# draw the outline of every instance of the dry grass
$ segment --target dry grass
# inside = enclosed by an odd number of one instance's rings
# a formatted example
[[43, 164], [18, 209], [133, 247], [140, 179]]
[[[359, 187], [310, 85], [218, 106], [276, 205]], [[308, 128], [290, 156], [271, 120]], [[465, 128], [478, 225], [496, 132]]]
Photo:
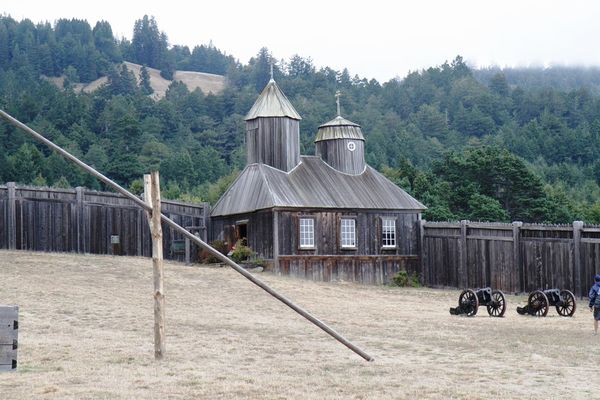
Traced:
[[0, 251], [0, 303], [20, 305], [20, 344], [18, 373], [3, 373], [0, 380], [1, 399], [189, 399], [193, 398], [316, 399], [432, 398], [436, 399], [553, 398], [594, 398], [600, 391], [597, 373], [599, 337], [591, 336], [591, 317], [582, 301], [574, 318], [559, 318], [553, 309], [545, 320], [516, 315], [515, 306], [524, 299], [510, 296], [506, 319], [492, 319], [482, 310], [476, 318], [450, 316], [447, 309], [457, 301], [458, 291], [446, 291], [316, 283], [261, 274], [263, 279], [311, 311], [377, 358], [368, 364], [228, 268], [195, 268], [169, 262], [166, 269], [167, 327], [167, 357], [162, 363], [153, 360], [151, 263], [148, 259]]
[[[174, 75], [174, 80], [183, 82], [187, 87], [190, 92], [198, 88], [205, 94], [213, 93], [218, 94], [222, 92], [226, 85], [225, 76], [192, 71], [176, 71]], [[147, 68], [150, 78], [150, 83], [154, 91], [151, 96], [156, 100], [163, 98], [172, 81], [163, 78], [160, 74], [160, 70], [152, 68]], [[74, 90], [90, 93], [96, 90], [108, 82], [108, 78], [104, 76], [87, 84], [79, 83], [74, 85]], [[140, 79], [141, 65], [125, 61], [124, 63], [130, 71], [134, 73], [139, 82]], [[63, 88], [65, 76], [55, 77], [51, 77], [41, 76], [45, 79], [60, 88]]]

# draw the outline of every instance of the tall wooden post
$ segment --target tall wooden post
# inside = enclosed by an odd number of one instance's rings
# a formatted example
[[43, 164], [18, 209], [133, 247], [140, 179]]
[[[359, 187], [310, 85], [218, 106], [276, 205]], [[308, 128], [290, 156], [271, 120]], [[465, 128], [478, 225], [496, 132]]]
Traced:
[[76, 189], [76, 211], [77, 221], [76, 232], [77, 242], [76, 247], [78, 253], [85, 253], [84, 242], [85, 233], [84, 218], [84, 188], [79, 186]]
[[583, 221], [574, 221], [573, 224], [573, 266], [573, 272], [575, 288], [575, 292], [577, 296], [583, 296], [582, 277], [581, 250], [581, 234], [583, 227]]
[[16, 186], [15, 182], [7, 182], [8, 196], [8, 204], [7, 208], [8, 214], [7, 228], [8, 238], [8, 249], [16, 249], [16, 190]]
[[160, 194], [159, 175], [158, 171], [154, 171], [149, 175], [144, 175], [144, 188], [145, 194], [144, 198], [147, 203], [152, 205], [152, 210], [148, 212], [148, 217], [152, 239], [152, 257], [153, 271], [154, 293], [154, 339], [155, 359], [162, 359], [165, 352], [165, 303], [163, 287], [164, 276], [163, 269], [163, 246], [161, 220], [161, 203]]
[[186, 265], [190, 265], [191, 263], [191, 245], [189, 237], [184, 239], [185, 251], [185, 261]]
[[459, 287], [465, 288], [469, 285], [468, 281], [467, 260], [468, 255], [467, 246], [467, 230], [468, 220], [460, 220], [460, 236], [458, 245], [459, 253], [459, 273], [458, 279]]
[[425, 238], [425, 227], [426, 221], [421, 218], [421, 214], [419, 214], [419, 218], [417, 222], [419, 231], [419, 250], [420, 258], [421, 274], [423, 281], [422, 283], [426, 286], [430, 285], [430, 273], [428, 267], [426, 263], [425, 244], [424, 242]]
[[519, 289], [521, 293], [525, 292], [525, 271], [522, 261], [521, 263], [520, 244], [521, 227], [523, 226], [523, 222], [519, 221], [514, 221], [512, 224], [513, 253], [513, 271], [517, 272], [519, 277]]

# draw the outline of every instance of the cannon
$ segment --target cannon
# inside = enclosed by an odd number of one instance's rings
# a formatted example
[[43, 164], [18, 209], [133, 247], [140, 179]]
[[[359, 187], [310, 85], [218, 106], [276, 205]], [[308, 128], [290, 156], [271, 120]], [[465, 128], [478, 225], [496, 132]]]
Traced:
[[450, 308], [450, 315], [465, 315], [470, 317], [476, 315], [478, 310], [479, 306], [486, 306], [489, 316], [498, 317], [503, 317], [506, 310], [506, 302], [504, 294], [499, 290], [493, 290], [489, 287], [474, 290], [472, 289], [466, 289], [461, 292], [458, 302], [458, 307]]
[[554, 288], [556, 289], [538, 290], [530, 293], [526, 307], [517, 307], [517, 312], [522, 315], [528, 314], [533, 316], [544, 317], [548, 314], [549, 307], [554, 306], [558, 314], [565, 317], [571, 317], [575, 313], [576, 307], [575, 295], [570, 290], [562, 290]]

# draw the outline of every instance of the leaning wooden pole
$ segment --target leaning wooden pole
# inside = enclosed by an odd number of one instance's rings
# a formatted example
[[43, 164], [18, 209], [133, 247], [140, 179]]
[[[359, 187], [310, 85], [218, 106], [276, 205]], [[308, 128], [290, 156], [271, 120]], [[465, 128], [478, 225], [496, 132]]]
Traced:
[[161, 221], [161, 206], [159, 176], [158, 171], [154, 171], [149, 175], [144, 175], [144, 201], [152, 206], [152, 212], [147, 211], [148, 218], [152, 239], [152, 255], [153, 275], [154, 291], [153, 295], [154, 301], [154, 341], [155, 359], [162, 359], [165, 353], [165, 308], [164, 285], [163, 258], [163, 239]]
[[[221, 261], [229, 266], [252, 282], [311, 322], [367, 361], [372, 361], [375, 359], [353, 344], [337, 332], [308, 312], [271, 288], [263, 282], [212, 247], [161, 213], [161, 220], [183, 235], [199, 245], [209, 253]], [[24, 124], [0, 109], [0, 116], [14, 126], [22, 130], [36, 140], [46, 145], [67, 159], [71, 161], [98, 179], [122, 194], [147, 211], [152, 211], [152, 207], [116, 183], [86, 164]]]

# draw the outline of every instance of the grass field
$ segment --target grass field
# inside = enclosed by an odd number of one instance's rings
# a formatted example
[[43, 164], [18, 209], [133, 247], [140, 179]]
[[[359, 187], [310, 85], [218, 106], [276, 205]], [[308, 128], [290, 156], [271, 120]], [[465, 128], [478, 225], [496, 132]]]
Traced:
[[230, 269], [166, 264], [167, 356], [161, 363], [153, 360], [153, 314], [151, 264], [150, 259], [0, 251], [0, 304], [20, 305], [19, 358], [18, 372], [0, 374], [0, 399], [327, 399], [523, 399], [556, 398], [585, 399], [598, 398], [600, 387], [598, 376], [600, 337], [591, 336], [591, 316], [583, 300], [573, 318], [560, 318], [552, 308], [547, 318], [517, 316], [516, 305], [525, 303], [523, 297], [508, 296], [508, 310], [505, 318], [489, 318], [483, 308], [475, 318], [450, 316], [447, 309], [456, 303], [459, 291], [361, 286], [347, 283], [327, 284], [259, 274], [265, 281], [319, 317], [376, 358], [369, 364]]

